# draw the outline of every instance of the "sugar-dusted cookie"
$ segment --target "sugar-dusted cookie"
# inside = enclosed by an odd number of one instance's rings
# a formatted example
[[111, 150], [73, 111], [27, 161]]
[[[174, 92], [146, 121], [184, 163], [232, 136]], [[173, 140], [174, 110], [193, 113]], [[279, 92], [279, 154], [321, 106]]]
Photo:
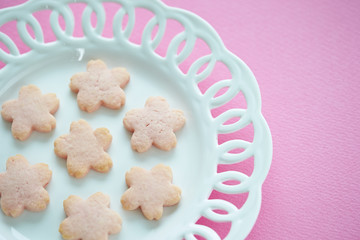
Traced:
[[181, 195], [181, 189], [178, 187], [172, 184], [172, 171], [170, 167], [159, 164], [151, 169], [150, 171], [139, 167], [133, 167], [126, 174], [125, 179], [129, 189], [122, 195], [121, 201], [123, 208], [127, 210], [133, 210], [140, 207], [145, 217], [150, 220], [159, 220], [162, 216], [163, 210], [163, 206], [171, 206], [176, 204], [180, 201]]
[[108, 172], [112, 166], [112, 162], [111, 158], [107, 152], [105, 152], [109, 147], [112, 140], [112, 136], [107, 128], [99, 128], [93, 131], [90, 125], [84, 120], [80, 120], [76, 122], [72, 122], [70, 129], [70, 134], [63, 135], [57, 138], [54, 143], [54, 150], [56, 155], [67, 160], [67, 168], [70, 175], [76, 178], [82, 178], [89, 172], [90, 168], [103, 173]]
[[22, 141], [27, 139], [31, 135], [32, 129], [41, 132], [49, 132], [56, 127], [56, 121], [53, 115], [58, 109], [59, 105], [59, 101], [54, 93], [46, 94], [42, 94], [40, 89], [34, 85], [29, 85], [27, 86], [23, 86], [20, 90], [18, 99], [5, 102], [2, 106], [1, 116], [7, 121], [12, 122], [12, 133], [15, 138]]
[[180, 110], [171, 110], [166, 100], [162, 97], [151, 97], [146, 101], [145, 108], [141, 109], [133, 109], [127, 112], [123, 120], [123, 124], [127, 130], [133, 132], [131, 139], [131, 147], [138, 152], [145, 152], [153, 145], [160, 149], [168, 151], [176, 146], [177, 141], [174, 132], [180, 129], [185, 123], [185, 118], [183, 112]]
[[84, 200], [77, 196], [73, 195], [69, 196], [63, 203], [64, 208], [67, 218], [60, 224], [59, 231], [64, 239], [71, 240], [107, 240], [109, 234], [115, 234], [120, 232], [122, 227], [122, 220], [118, 213], [110, 209], [110, 197], [100, 192], [97, 192], [85, 200]]
[[108, 69], [105, 63], [100, 60], [90, 60], [87, 65], [87, 72], [83, 72], [77, 73], [71, 77], [70, 88], [73, 92], [77, 93], [77, 101], [80, 108], [82, 110], [90, 113], [96, 111], [102, 105], [111, 109], [120, 109], [121, 106], [125, 104], [125, 94], [122, 88], [126, 86], [129, 81], [130, 76], [126, 69], [119, 67], [111, 69]]
[[7, 216], [16, 217], [22, 213], [24, 209], [31, 211], [40, 211], [44, 210], [49, 202], [49, 196], [47, 192], [44, 188], [49, 182], [51, 179], [52, 173], [47, 164], [41, 163], [30, 165], [26, 158], [20, 154], [12, 157], [8, 158], [6, 165], [6, 172], [0, 173], [0, 184], [1, 206], [2, 210]]

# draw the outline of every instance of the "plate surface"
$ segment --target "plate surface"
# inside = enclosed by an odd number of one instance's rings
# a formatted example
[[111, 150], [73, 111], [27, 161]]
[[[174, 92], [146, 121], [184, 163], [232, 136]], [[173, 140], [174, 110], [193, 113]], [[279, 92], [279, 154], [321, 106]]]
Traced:
[[[260, 111], [260, 97], [256, 81], [247, 66], [225, 49], [217, 35], [210, 26], [194, 15], [177, 9], [171, 9], [159, 2], [137, 1], [118, 1], [122, 7], [115, 15], [113, 24], [122, 25], [123, 16], [128, 15], [127, 27], [123, 30], [114, 27], [114, 37], [105, 39], [100, 35], [106, 15], [98, 1], [85, 1], [87, 5], [82, 18], [83, 38], [71, 37], [74, 26], [67, 2], [35, 1], [31, 4], [3, 10], [0, 14], [0, 25], [12, 20], [22, 11], [23, 15], [18, 21], [17, 27], [21, 38], [32, 50], [21, 55], [10, 39], [0, 33], [0, 39], [8, 48], [10, 53], [0, 51], [0, 59], [7, 64], [0, 72], [0, 103], [16, 98], [21, 85], [35, 84], [45, 93], [55, 93], [60, 100], [60, 108], [56, 114], [57, 128], [50, 133], [33, 133], [29, 139], [23, 142], [15, 140], [10, 133], [11, 123], [0, 120], [1, 172], [5, 171], [5, 162], [8, 157], [21, 153], [33, 164], [40, 162], [47, 163], [53, 172], [52, 180], [47, 187], [50, 197], [50, 203], [47, 209], [41, 213], [24, 212], [20, 217], [13, 219], [0, 214], [0, 239], [49, 239], [61, 239], [58, 229], [60, 222], [65, 218], [62, 203], [72, 193], [86, 199], [98, 190], [111, 196], [111, 207], [123, 217], [123, 229], [119, 234], [110, 236], [111, 239], [194, 239], [196, 235], [209, 239], [219, 239], [218, 235], [212, 228], [195, 223], [201, 216], [220, 222], [232, 222], [232, 227], [226, 239], [244, 238], [252, 228], [259, 211], [261, 200], [261, 185], [265, 178], [271, 162], [271, 139], [269, 131]], [[130, 146], [130, 135], [123, 127], [122, 120], [126, 112], [134, 108], [141, 108], [149, 96], [164, 96], [172, 108], [182, 109], [187, 119], [184, 128], [176, 132], [178, 143], [175, 149], [165, 152], [152, 147], [148, 152], [140, 154], [133, 151]], [[54, 154], [53, 142], [58, 136], [68, 133], [71, 122], [84, 118], [94, 128], [107, 127], [114, 138], [108, 151], [113, 161], [113, 167], [109, 173], [103, 174], [92, 171], [83, 179], [76, 179], [68, 175], [65, 161]], [[183, 190], [180, 205], [165, 208], [163, 218], [159, 221], [147, 221], [139, 211], [123, 211], [120, 202], [121, 196], [127, 188], [125, 182], [125, 172], [135, 165], [149, 169], [160, 163], [171, 166], [174, 177], [173, 182]], [[68, 87], [70, 77], [75, 73], [85, 71], [87, 62], [92, 59], [102, 59], [110, 68], [119, 66], [126, 67], [132, 77], [125, 89], [127, 99], [124, 108], [115, 111], [104, 108], [90, 114], [81, 111], [77, 106], [76, 97]], [[128, 41], [135, 21], [134, 10], [141, 7], [152, 11], [154, 15], [144, 29], [140, 46]], [[164, 57], [159, 56], [154, 50], [160, 43], [168, 17], [177, 20], [184, 26], [185, 31], [176, 35], [171, 41]], [[199, 91], [197, 84], [209, 76], [217, 61], [224, 63], [231, 71], [232, 79], [214, 83], [204, 94]], [[46, 8], [51, 9], [50, 22], [57, 41], [45, 44], [36, 19], [30, 13]], [[178, 66], [194, 51], [195, 37], [203, 39], [210, 47], [211, 53], [196, 60], [185, 74]], [[233, 132], [250, 124], [254, 126], [253, 142], [237, 139], [218, 146], [218, 134]], [[239, 162], [254, 157], [254, 169], [251, 177], [236, 171], [217, 172], [219, 163], [226, 164]], [[207, 200], [213, 190], [228, 194], [249, 192], [246, 203], [239, 209], [222, 199]], [[239, 93], [244, 94], [247, 104], [247, 109], [230, 109], [217, 117], [212, 117], [210, 110], [228, 102]], [[99, 25], [95, 29], [90, 25], [92, 11], [96, 12]], [[62, 31], [58, 23], [51, 19], [58, 19], [59, 13], [64, 19], [66, 30]], [[33, 39], [26, 30], [25, 23], [29, 24], [35, 32]], [[216, 93], [225, 86], [230, 90], [218, 97]], [[223, 184], [228, 180], [235, 180], [241, 183], [234, 185]], [[239, 118], [236, 122], [227, 125], [223, 123], [233, 118]], [[154, 37], [150, 32], [158, 25], [158, 32]], [[181, 52], [177, 49], [183, 41], [187, 42]], [[239, 153], [228, 153], [235, 149], [244, 149]], [[216, 210], [225, 210], [226, 214], [219, 214]]]

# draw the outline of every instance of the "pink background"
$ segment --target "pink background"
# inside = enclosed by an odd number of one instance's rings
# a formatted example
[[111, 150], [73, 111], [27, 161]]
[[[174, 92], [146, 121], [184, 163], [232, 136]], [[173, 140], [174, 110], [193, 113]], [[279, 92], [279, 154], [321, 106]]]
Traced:
[[[274, 152], [272, 165], [268, 176], [263, 186], [263, 201], [259, 217], [248, 239], [360, 239], [360, 186], [360, 136], [358, 128], [360, 121], [360, 1], [340, 0], [297, 1], [293, 0], [230, 0], [226, 1], [192, 0], [164, 0], [168, 5], [189, 10], [200, 16], [210, 23], [220, 35], [228, 49], [247, 63], [254, 73], [260, 86], [263, 104], [262, 111], [270, 127], [273, 138]], [[15, 5], [26, 0], [7, 1], [0, 0], [0, 8]]]

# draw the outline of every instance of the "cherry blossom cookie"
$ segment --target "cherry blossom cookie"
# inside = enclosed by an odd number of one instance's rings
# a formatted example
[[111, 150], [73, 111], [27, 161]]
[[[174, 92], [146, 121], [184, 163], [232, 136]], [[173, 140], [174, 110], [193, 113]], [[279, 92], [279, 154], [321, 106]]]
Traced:
[[164, 206], [171, 206], [176, 204], [180, 201], [181, 195], [181, 189], [178, 187], [172, 184], [172, 171], [170, 167], [160, 164], [151, 169], [150, 171], [139, 167], [133, 167], [126, 174], [125, 179], [129, 188], [123, 195], [121, 199], [122, 206], [126, 210], [132, 210], [140, 208], [144, 216], [149, 220], [159, 220], [162, 216]]
[[91, 168], [99, 172], [104, 173], [108, 172], [112, 166], [112, 160], [110, 156], [106, 151], [109, 147], [112, 141], [112, 136], [107, 128], [99, 128], [93, 131], [89, 123], [84, 120], [80, 120], [72, 123], [70, 127], [70, 133], [61, 136], [56, 139], [54, 143], [54, 150], [56, 155], [67, 160], [67, 168], [70, 175], [76, 178], [82, 178], [88, 173]]
[[23, 86], [20, 90], [18, 99], [5, 102], [2, 106], [1, 116], [7, 121], [12, 122], [11, 131], [14, 138], [23, 141], [29, 138], [33, 130], [41, 132], [49, 132], [56, 127], [56, 120], [53, 115], [58, 109], [59, 105], [59, 101], [54, 93], [46, 94], [42, 94], [40, 89], [34, 85], [29, 85], [27, 86]]
[[6, 165], [6, 172], [0, 173], [0, 185], [1, 205], [2, 211], [8, 216], [15, 217], [20, 216], [24, 209], [37, 212], [45, 209], [50, 200], [48, 193], [44, 187], [51, 181], [52, 171], [48, 169], [48, 164], [40, 163], [34, 165], [30, 165], [26, 158], [21, 155], [16, 155], [8, 159]]
[[186, 120], [182, 111], [180, 110], [171, 109], [165, 98], [161, 97], [151, 97], [146, 100], [145, 108], [141, 109], [133, 109], [127, 112], [123, 120], [123, 124], [128, 131], [133, 132], [131, 139], [131, 145], [134, 150], [138, 152], [145, 152], [153, 145], [162, 150], [168, 151], [175, 147], [177, 143], [176, 135], [173, 133], [182, 128]]
[[60, 224], [59, 231], [64, 239], [71, 240], [77, 239], [88, 240], [107, 240], [109, 234], [115, 234], [120, 232], [122, 227], [122, 220], [119, 214], [113, 210], [110, 209], [110, 197], [100, 192], [97, 192], [85, 200], [77, 196], [73, 195], [69, 196], [63, 203], [64, 208], [67, 218]]
[[123, 88], [129, 83], [130, 76], [125, 68], [119, 67], [111, 69], [108, 69], [105, 63], [101, 60], [90, 60], [87, 65], [87, 72], [83, 72], [77, 73], [71, 77], [70, 88], [73, 92], [77, 93], [77, 102], [81, 110], [91, 113], [99, 109], [101, 105], [111, 109], [120, 109], [125, 103], [126, 97]]

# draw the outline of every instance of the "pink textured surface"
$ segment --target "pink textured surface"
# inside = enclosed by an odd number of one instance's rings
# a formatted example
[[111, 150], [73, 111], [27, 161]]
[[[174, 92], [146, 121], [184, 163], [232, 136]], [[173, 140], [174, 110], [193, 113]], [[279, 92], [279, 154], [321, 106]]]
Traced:
[[[360, 101], [359, 97], [360, 83], [360, 53], [359, 49], [360, 37], [360, 1], [340, 0], [299, 1], [289, 0], [244, 0], [214, 1], [196, 0], [163, 0], [168, 5], [189, 10], [200, 16], [210, 23], [220, 35], [228, 49], [245, 61], [255, 74], [261, 90], [263, 103], [262, 111], [271, 129], [274, 147], [274, 154], [271, 169], [263, 187], [263, 200], [259, 217], [248, 239], [357, 239], [360, 235], [359, 225], [360, 221], [360, 189], [358, 184], [360, 180], [359, 144], [360, 138], [357, 128], [360, 121]], [[0, 9], [25, 1], [0, 1]], [[226, 235], [228, 227], [224, 225], [222, 236]]]

